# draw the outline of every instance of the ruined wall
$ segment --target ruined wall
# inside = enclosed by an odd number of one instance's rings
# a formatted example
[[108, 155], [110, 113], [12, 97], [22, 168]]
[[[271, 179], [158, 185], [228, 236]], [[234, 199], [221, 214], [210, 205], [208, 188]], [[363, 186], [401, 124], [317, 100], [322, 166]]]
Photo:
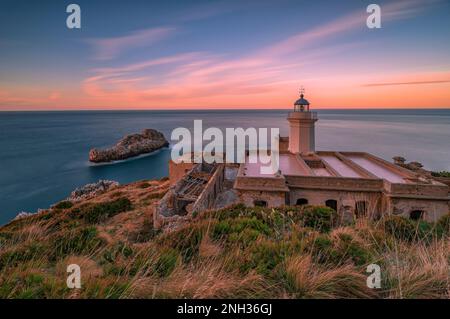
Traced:
[[214, 173], [204, 188], [201, 194], [193, 205], [189, 209], [189, 213], [197, 212], [201, 212], [210, 208], [214, 205], [215, 199], [219, 193], [222, 189], [224, 181], [224, 164], [219, 164], [216, 169]]
[[169, 178], [171, 185], [173, 185], [186, 175], [186, 173], [190, 171], [196, 164], [192, 163], [176, 163], [172, 161], [169, 161]]

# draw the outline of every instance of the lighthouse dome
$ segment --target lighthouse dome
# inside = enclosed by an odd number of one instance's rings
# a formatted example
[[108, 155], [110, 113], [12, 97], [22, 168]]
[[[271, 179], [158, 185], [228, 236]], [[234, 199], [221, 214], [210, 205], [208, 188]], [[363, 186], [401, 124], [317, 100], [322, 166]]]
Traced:
[[301, 94], [300, 97], [301, 98], [297, 100], [294, 105], [297, 106], [301, 106], [301, 105], [305, 106], [309, 106], [310, 105], [309, 101], [305, 99], [303, 94]]

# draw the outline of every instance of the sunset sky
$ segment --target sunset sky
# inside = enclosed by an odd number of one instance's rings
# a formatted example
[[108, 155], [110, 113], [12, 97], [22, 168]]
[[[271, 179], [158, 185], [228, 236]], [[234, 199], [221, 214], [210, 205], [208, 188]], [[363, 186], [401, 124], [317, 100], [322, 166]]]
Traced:
[[[60, 0], [46, 1], [0, 0], [0, 110], [126, 109], [231, 108], [290, 108], [297, 97], [299, 86], [303, 85], [313, 108], [450, 108], [450, 0], [367, 1], [235, 0], [211, 1], [170, 1]], [[71, 3], [79, 3], [82, 13], [82, 27], [79, 31], [66, 28], [66, 6]], [[380, 4], [382, 11], [382, 29], [369, 29], [366, 25], [366, 7], [371, 3]]]

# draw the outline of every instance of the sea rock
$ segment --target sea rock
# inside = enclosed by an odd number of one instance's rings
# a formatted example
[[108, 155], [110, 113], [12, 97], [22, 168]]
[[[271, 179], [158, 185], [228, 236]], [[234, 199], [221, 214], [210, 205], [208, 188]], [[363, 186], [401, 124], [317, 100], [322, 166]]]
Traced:
[[128, 135], [123, 138], [114, 146], [110, 148], [101, 150], [102, 149], [92, 149], [89, 153], [89, 161], [96, 163], [101, 163], [122, 160], [144, 154], [153, 152], [169, 145], [169, 143], [161, 132], [153, 129], [146, 129], [140, 134], [136, 134]]
[[67, 200], [74, 201], [78, 201], [95, 196], [104, 192], [112, 188], [113, 187], [119, 186], [119, 183], [115, 181], [105, 180], [99, 180], [98, 182], [89, 184], [86, 185], [78, 188], [73, 191], [70, 196]]
[[34, 213], [22, 212], [20, 212], [20, 214], [19, 212], [13, 220], [17, 220], [30, 216], [34, 215]]

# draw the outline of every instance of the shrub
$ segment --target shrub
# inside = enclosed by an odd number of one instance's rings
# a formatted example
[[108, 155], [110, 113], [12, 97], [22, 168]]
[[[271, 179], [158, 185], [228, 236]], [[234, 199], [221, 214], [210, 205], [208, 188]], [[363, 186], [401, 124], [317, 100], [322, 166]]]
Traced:
[[306, 206], [301, 214], [301, 219], [305, 227], [310, 227], [314, 229], [318, 230], [322, 232], [326, 232], [330, 231], [336, 220], [337, 216], [336, 212], [332, 208], [319, 206]]
[[290, 250], [289, 244], [285, 242], [276, 242], [269, 240], [261, 240], [253, 244], [250, 251], [251, 257], [249, 262], [247, 266], [250, 269], [255, 269], [260, 275], [270, 276], [275, 267], [283, 261]]
[[147, 182], [144, 182], [140, 183], [138, 187], [142, 189], [148, 188], [152, 185], [151, 184]]
[[13, 249], [5, 251], [0, 254], [0, 270], [8, 267], [15, 267], [20, 264], [34, 259], [39, 257], [45, 256], [44, 252], [46, 247], [41, 243], [36, 242], [24, 245], [23, 245]]
[[59, 209], [68, 209], [73, 207], [73, 203], [70, 201], [62, 201], [60, 202], [55, 205], [54, 204], [54, 208]]
[[9, 274], [8, 278], [0, 287], [0, 298], [4, 299], [8, 298], [17, 299], [41, 299], [60, 298], [66, 294], [69, 290], [64, 280], [58, 280], [53, 276], [33, 270], [30, 271], [22, 272], [13, 272]]
[[407, 241], [411, 241], [415, 238], [416, 232], [416, 228], [414, 224], [411, 220], [402, 217], [396, 216], [389, 216], [383, 219], [383, 224], [384, 228], [387, 233], [393, 236], [398, 239]]
[[425, 221], [414, 221], [398, 216], [389, 216], [384, 218], [382, 225], [383, 225], [386, 232], [398, 239], [406, 241], [412, 241], [416, 240], [429, 241], [434, 238], [442, 237], [442, 232], [440, 228], [433, 225]]
[[77, 215], [78, 217], [82, 217], [88, 223], [93, 224], [101, 222], [105, 220], [110, 217], [114, 216], [120, 213], [128, 211], [132, 209], [132, 205], [131, 201], [127, 198], [123, 197], [112, 201], [100, 203], [93, 204], [72, 212], [72, 213]]
[[230, 242], [239, 242], [245, 244], [247, 244], [257, 239], [259, 235], [270, 235], [271, 231], [270, 227], [262, 221], [257, 219], [256, 217], [249, 218], [247, 217], [240, 217], [233, 219], [230, 218], [219, 222], [214, 226], [212, 237], [217, 240], [222, 239], [222, 238]]
[[84, 254], [91, 253], [95, 249], [99, 248], [105, 244], [104, 240], [98, 237], [98, 232], [95, 226], [91, 226], [71, 231], [61, 232], [57, 235], [53, 237], [51, 241], [53, 244], [53, 256], [56, 260], [56, 258], [64, 257], [71, 254]]
[[337, 237], [332, 239], [328, 236], [324, 234], [319, 235], [312, 239], [310, 244], [307, 249], [314, 258], [315, 261], [322, 264], [343, 265], [351, 261], [354, 265], [360, 266], [368, 264], [373, 258], [373, 256], [369, 249], [368, 249], [358, 242], [350, 235], [341, 233]]
[[448, 171], [442, 171], [438, 172], [431, 172], [432, 176], [437, 177], [439, 177], [450, 178], [450, 172]]

